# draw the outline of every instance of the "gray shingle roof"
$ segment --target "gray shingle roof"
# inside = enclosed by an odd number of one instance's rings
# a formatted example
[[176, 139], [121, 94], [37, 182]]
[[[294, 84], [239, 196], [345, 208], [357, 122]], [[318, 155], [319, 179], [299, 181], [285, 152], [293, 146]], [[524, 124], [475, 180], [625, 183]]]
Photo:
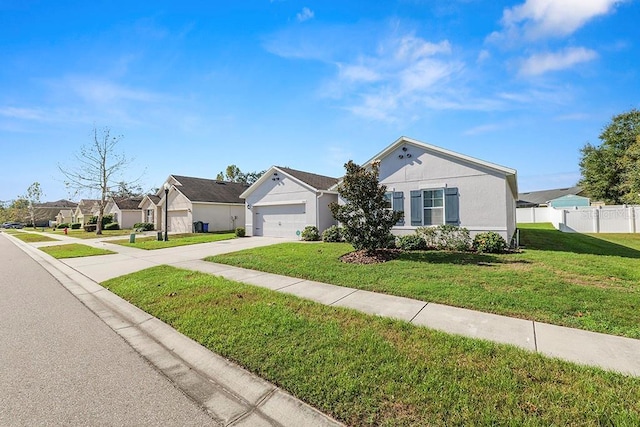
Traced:
[[567, 195], [581, 195], [582, 191], [582, 188], [578, 186], [574, 186], [574, 187], [555, 189], [537, 191], [520, 193], [518, 195], [518, 204], [521, 205], [525, 204], [536, 205], [545, 204], [550, 201]]
[[34, 205], [35, 207], [44, 208], [73, 208], [77, 207], [77, 204], [68, 200], [64, 199], [62, 199], [57, 201], [51, 202], [46, 202]]
[[223, 181], [218, 181], [209, 179], [172, 175], [181, 185], [176, 185], [176, 188], [188, 198], [192, 202], [236, 203], [244, 204], [244, 200], [239, 197], [249, 186], [247, 184]]
[[122, 210], [139, 210], [140, 208], [138, 207], [142, 200], [142, 197], [127, 197], [123, 198], [114, 198], [114, 201], [118, 208]]
[[94, 199], [81, 199], [78, 205], [80, 211], [83, 215], [86, 214], [91, 214], [94, 207], [99, 201], [100, 200]]
[[310, 173], [306, 172], [292, 169], [284, 167], [278, 167], [278, 168], [303, 182], [312, 187], [318, 190], [327, 190], [338, 182], [338, 178], [336, 178]]

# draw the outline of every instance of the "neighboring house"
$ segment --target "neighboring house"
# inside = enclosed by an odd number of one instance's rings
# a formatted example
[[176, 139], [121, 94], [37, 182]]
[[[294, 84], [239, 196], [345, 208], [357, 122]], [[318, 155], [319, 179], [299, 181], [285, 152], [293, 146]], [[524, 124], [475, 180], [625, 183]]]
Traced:
[[74, 222], [80, 223], [83, 226], [88, 223], [88, 222], [92, 216], [97, 216], [99, 209], [99, 200], [95, 199], [81, 199], [78, 204], [74, 212]]
[[573, 187], [527, 192], [518, 194], [517, 207], [549, 207], [547, 206], [561, 207], [590, 206], [590, 199], [584, 196], [583, 189], [577, 185]]
[[141, 212], [139, 206], [142, 201], [142, 197], [131, 197], [117, 198], [111, 197], [107, 202], [105, 206], [104, 215], [113, 215], [113, 222], [118, 222], [120, 229], [128, 229], [133, 228], [134, 224], [140, 222]]
[[161, 220], [160, 216], [162, 209], [159, 205], [161, 198], [156, 195], [145, 195], [142, 200], [138, 207], [139, 207], [141, 211], [141, 215], [140, 222], [154, 224], [154, 229], [159, 229]]
[[[55, 221], [58, 214], [64, 209], [76, 209], [77, 204], [68, 200], [63, 199], [58, 201], [41, 203], [34, 205], [35, 221], [35, 226], [40, 227], [45, 227], [49, 226], [51, 222]], [[29, 214], [27, 216], [27, 223], [31, 223], [31, 218]]]
[[[223, 231], [232, 230], [238, 227], [244, 227], [245, 223], [244, 201], [239, 196], [248, 188], [248, 184], [174, 175], [170, 175], [165, 182], [169, 187], [168, 198], [168, 231], [176, 233], [190, 233], [194, 231], [194, 222], [200, 221], [207, 224], [208, 231]], [[156, 195], [160, 198], [155, 215], [155, 222], [157, 230], [164, 230], [165, 193], [163, 185]]]
[[70, 209], [61, 209], [56, 217], [56, 224], [69, 224], [74, 222], [73, 213], [74, 215], [74, 210]]
[[339, 201], [337, 191], [329, 191], [338, 181], [338, 179], [283, 167], [273, 166], [264, 174], [240, 196], [246, 203], [246, 231], [248, 236], [270, 236], [275, 237], [298, 238], [306, 226], [316, 226], [320, 232], [336, 223], [328, 207], [330, 203]]
[[[480, 232], [491, 231], [498, 232], [509, 243], [516, 230], [517, 175], [515, 170], [471, 157], [405, 137], [401, 137], [363, 165], [367, 166], [379, 160], [379, 181], [387, 187], [388, 208], [405, 212], [404, 218], [393, 227], [392, 232], [397, 235], [412, 234], [419, 226], [433, 226], [446, 224], [465, 227], [474, 235]], [[337, 179], [273, 166], [269, 171], [240, 196], [246, 199], [247, 217], [247, 234], [252, 235], [277, 236], [295, 238], [305, 225], [315, 225], [321, 231], [335, 223], [328, 206], [330, 202], [337, 201]]]

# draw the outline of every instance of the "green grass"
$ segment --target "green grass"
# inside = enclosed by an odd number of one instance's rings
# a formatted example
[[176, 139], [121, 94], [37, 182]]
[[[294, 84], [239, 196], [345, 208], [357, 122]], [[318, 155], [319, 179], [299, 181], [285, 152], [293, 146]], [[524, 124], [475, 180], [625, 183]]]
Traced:
[[56, 241], [58, 240], [45, 235], [35, 233], [21, 232], [12, 233], [13, 236], [25, 242], [30, 243], [37, 242]]
[[341, 262], [338, 257], [353, 250], [349, 244], [322, 244], [286, 243], [210, 257], [206, 260], [279, 274], [472, 309], [599, 332], [636, 338], [640, 338], [640, 234], [612, 235], [588, 235], [561, 233], [549, 225], [521, 226], [521, 241], [525, 248], [521, 253], [499, 255], [427, 251], [403, 253], [397, 260], [375, 265], [354, 265]]
[[294, 297], [200, 273], [162, 266], [107, 281], [103, 285], [217, 353], [234, 361], [323, 411], [350, 425], [414, 426], [433, 425], [593, 426], [602, 425], [640, 425], [640, 380], [548, 358], [509, 346], [445, 334], [399, 321], [366, 315], [352, 310], [327, 306]]
[[[103, 235], [98, 235], [94, 232], [87, 232], [82, 229], [73, 229], [67, 228], [67, 235], [71, 237], [83, 239], [93, 239], [109, 237], [114, 236], [120, 236], [129, 235], [135, 231], [129, 229], [115, 230], [102, 230]], [[56, 235], [65, 235], [63, 229], [58, 229], [54, 230], [49, 228], [45, 228], [45, 232], [50, 233]]]
[[129, 240], [118, 240], [110, 241], [110, 243], [118, 244], [124, 246], [134, 247], [147, 250], [151, 250], [203, 243], [213, 242], [225, 240], [234, 239], [236, 235], [232, 232], [227, 232], [225, 233], [193, 233], [169, 235], [169, 241], [158, 241], [156, 237], [150, 237], [136, 238], [136, 243], [129, 243]]
[[45, 247], [38, 248], [57, 259], [70, 258], [93, 256], [102, 255], [114, 254], [115, 252], [109, 250], [92, 247], [80, 244], [72, 243], [74, 244], [68, 244]]

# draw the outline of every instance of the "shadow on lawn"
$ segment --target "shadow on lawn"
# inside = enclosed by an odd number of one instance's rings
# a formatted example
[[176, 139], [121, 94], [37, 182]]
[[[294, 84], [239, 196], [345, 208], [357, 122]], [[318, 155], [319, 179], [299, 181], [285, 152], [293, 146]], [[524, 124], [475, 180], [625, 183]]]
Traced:
[[400, 255], [398, 259], [404, 261], [408, 261], [435, 264], [448, 264], [469, 265], [490, 266], [493, 264], [528, 264], [530, 261], [522, 260], [516, 260], [508, 259], [508, 257], [489, 254], [484, 254], [460, 252], [436, 251], [417, 251], [415, 252], [405, 252]]
[[539, 229], [521, 228], [520, 243], [526, 249], [532, 249], [552, 251], [570, 252], [578, 254], [585, 254], [626, 257], [627, 258], [640, 258], [640, 251], [626, 246], [607, 241], [588, 235], [577, 233], [566, 233], [553, 229]]

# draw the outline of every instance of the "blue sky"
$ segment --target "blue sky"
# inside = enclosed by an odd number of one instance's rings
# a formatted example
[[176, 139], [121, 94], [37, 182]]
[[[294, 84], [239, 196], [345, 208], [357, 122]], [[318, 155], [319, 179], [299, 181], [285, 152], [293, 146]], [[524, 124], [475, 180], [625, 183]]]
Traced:
[[210, 1], [61, 1], [0, 0], [0, 129], [2, 176], [0, 200], [13, 199], [35, 181], [40, 182], [47, 201], [69, 196], [57, 166], [73, 167], [73, 156], [83, 144], [89, 143], [93, 125], [123, 135], [119, 148], [133, 160], [123, 179], [142, 177], [143, 188], [158, 187], [169, 174], [212, 178], [231, 163], [245, 171], [262, 170], [274, 164], [339, 177], [347, 159], [362, 163], [403, 135], [518, 170], [520, 192], [574, 185], [579, 178], [579, 149], [587, 142], [598, 143], [598, 134], [614, 115], [640, 106], [640, 0], [530, 0], [508, 1], [453, 0], [345, 1], [252, 0], [232, 2]]

